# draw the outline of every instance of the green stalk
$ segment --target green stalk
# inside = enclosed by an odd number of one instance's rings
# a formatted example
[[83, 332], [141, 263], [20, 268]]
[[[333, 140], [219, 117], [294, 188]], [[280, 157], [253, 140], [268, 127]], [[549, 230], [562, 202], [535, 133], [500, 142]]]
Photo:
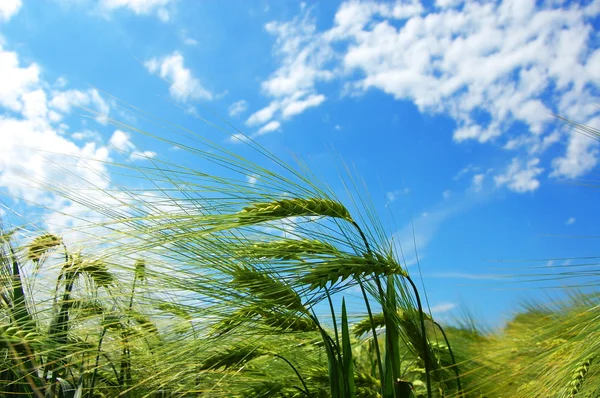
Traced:
[[94, 370], [92, 376], [91, 383], [88, 395], [89, 398], [93, 398], [93, 392], [98, 369], [99, 365], [99, 361], [101, 352], [101, 348], [104, 336], [107, 330], [107, 327], [103, 327], [103, 329], [98, 343], [97, 354], [95, 360], [95, 365]]
[[427, 395], [428, 398], [432, 398], [431, 383], [430, 376], [429, 374], [431, 369], [430, 360], [428, 352], [428, 344], [425, 325], [422, 305], [420, 299], [417, 288], [412, 280], [408, 275], [404, 278], [409, 281], [415, 294], [418, 306], [420, 321], [422, 332], [422, 341], [424, 349], [424, 362], [426, 375]]
[[346, 393], [348, 398], [356, 398], [356, 389], [354, 381], [354, 368], [352, 354], [352, 348], [351, 346], [346, 307], [344, 297], [342, 300], [342, 319], [341, 323], [342, 333], [342, 341], [343, 345], [342, 349], [343, 353], [343, 364], [344, 376], [346, 380]]
[[461, 384], [460, 375], [452, 349], [449, 341], [445, 332], [441, 326], [437, 322], [433, 321], [434, 324], [441, 332], [448, 348], [451, 358], [453, 365], [453, 369], [455, 373], [456, 377], [457, 388], [459, 393], [459, 397], [463, 397], [462, 385]]
[[295, 373], [302, 384], [304, 388], [303, 392], [305, 393], [306, 397], [311, 397], [310, 392], [304, 380], [299, 372], [293, 364], [288, 360], [284, 357], [280, 355], [273, 353], [269, 354], [280, 359], [287, 363], [292, 369]]
[[[423, 358], [425, 365], [427, 392], [427, 397], [432, 398], [431, 382], [429, 372], [430, 374], [430, 360], [427, 348], [428, 346], [422, 306], [417, 288], [411, 278], [408, 275], [404, 278], [408, 280], [412, 287], [417, 301], [420, 317], [421, 328], [423, 337], [424, 357]], [[352, 221], [352, 225], [357, 229], [362, 239], [369, 254], [373, 253], [372, 252], [365, 235], [359, 225], [354, 221]], [[376, 345], [378, 357], [378, 360], [381, 364], [381, 357], [379, 353], [378, 345]], [[361, 284], [361, 289], [366, 300], [366, 295], [363, 287]], [[381, 295], [382, 289], [376, 278], [380, 292]], [[372, 323], [372, 317], [369, 311], [369, 315]], [[383, 387], [383, 373], [381, 377]], [[383, 309], [385, 315], [385, 309], [381, 308]], [[374, 332], [374, 338], [375, 336], [375, 330]], [[367, 307], [369, 310], [368, 304]]]
[[[379, 376], [381, 381], [382, 389], [384, 385], [384, 379], [383, 366], [377, 336], [376, 329], [373, 320], [372, 312], [365, 288], [361, 280], [357, 278], [363, 297], [371, 324], [372, 328], [373, 335], [373, 339], [375, 348], [379, 372]], [[363, 241], [368, 252], [371, 253], [370, 246], [362, 230], [358, 224], [353, 220], [352, 224], [358, 231]]]
[[339, 347], [340, 343], [338, 333], [337, 323], [336, 320], [335, 313], [331, 297], [327, 288], [325, 288], [325, 290], [327, 297], [332, 317], [333, 324], [336, 342], [336, 343]]

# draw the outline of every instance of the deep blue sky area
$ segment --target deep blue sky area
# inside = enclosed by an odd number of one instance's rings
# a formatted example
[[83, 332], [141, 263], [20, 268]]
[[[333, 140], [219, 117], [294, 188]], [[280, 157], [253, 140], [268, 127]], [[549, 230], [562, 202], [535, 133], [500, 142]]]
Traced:
[[[326, 2], [130, 0], [3, 0], [0, 5], [0, 189], [6, 218], [9, 208], [21, 214], [41, 214], [32, 204], [68, 206], [39, 187], [57, 178], [65, 185], [75, 182], [44, 167], [38, 150], [52, 151], [54, 161], [71, 156], [145, 164], [155, 159], [172, 159], [193, 167], [208, 167], [196, 159], [161, 142], [107, 123], [107, 117], [148, 128], [143, 119], [129, 119], [113, 96], [172, 123], [182, 125], [241, 155], [253, 156], [239, 141], [199, 120], [197, 116], [222, 124], [225, 119], [271, 152], [291, 162], [291, 153], [305, 160], [320, 179], [344, 197], [337, 171], [341, 161], [353, 165], [365, 182], [383, 222], [405, 251], [406, 267], [418, 277], [415, 246], [432, 311], [447, 321], [469, 309], [491, 325], [505, 320], [523, 297], [544, 297], [539, 287], [586, 283], [580, 278], [527, 283], [501, 277], [532, 272], [553, 275], [574, 269], [579, 257], [596, 256], [599, 216], [596, 211], [599, 143], [558, 122], [553, 113], [599, 128], [600, 43], [597, 29], [600, 1], [544, 2], [531, 0], [331, 1]], [[116, 174], [96, 182], [97, 172], [73, 167], [73, 174], [103, 189], [136, 183]], [[96, 118], [82, 117], [81, 106], [98, 113]], [[36, 176], [37, 183], [24, 183], [23, 171]]]

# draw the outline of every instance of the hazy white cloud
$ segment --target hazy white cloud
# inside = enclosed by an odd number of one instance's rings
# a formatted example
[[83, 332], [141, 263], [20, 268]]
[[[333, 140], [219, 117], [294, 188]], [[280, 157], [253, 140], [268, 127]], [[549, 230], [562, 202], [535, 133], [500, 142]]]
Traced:
[[291, 117], [302, 113], [309, 108], [318, 106], [325, 101], [326, 97], [321, 94], [310, 94], [306, 98], [297, 100], [293, 100], [286, 103], [282, 110], [282, 117], [287, 119]]
[[500, 275], [486, 274], [476, 274], [460, 272], [441, 272], [437, 273], [432, 273], [424, 276], [427, 277], [445, 279], [455, 279], [478, 280], [500, 280], [504, 278], [504, 277]]
[[184, 37], [183, 40], [184, 44], [191, 46], [197, 45], [198, 43], [198, 41], [192, 38], [188, 37]]
[[442, 192], [442, 196], [445, 200], [446, 199], [450, 198], [451, 194], [452, 194], [450, 190], [446, 190]]
[[486, 175], [481, 173], [473, 176], [472, 181], [472, 189], [476, 192], [482, 191], [481, 190], [483, 185], [483, 181], [485, 176]]
[[277, 121], [271, 121], [260, 128], [254, 136], [258, 136], [262, 135], [279, 130], [281, 127], [281, 123]]
[[256, 175], [248, 175], [247, 178], [247, 182], [252, 185], [256, 184], [258, 180], [258, 176]]
[[109, 144], [118, 150], [123, 152], [128, 151], [135, 150], [135, 145], [131, 141], [128, 135], [124, 132], [120, 130], [115, 130], [109, 141]]
[[[97, 113], [96, 120], [101, 123], [106, 124], [110, 108], [108, 104], [100, 95], [96, 89], [89, 89], [86, 91], [75, 90], [57, 91], [52, 91], [52, 97], [49, 103], [49, 107], [64, 114], [70, 113], [73, 108], [82, 107], [88, 108]], [[62, 117], [56, 117], [59, 121]]]
[[99, 187], [106, 187], [106, 182], [103, 176], [105, 168], [102, 162], [109, 160], [109, 152], [107, 148], [92, 141], [75, 144], [64, 131], [64, 125], [59, 122], [77, 105], [85, 105], [100, 113], [108, 114], [108, 105], [93, 91], [47, 91], [51, 85], [40, 79], [41, 69], [37, 64], [33, 63], [23, 65], [16, 52], [6, 51], [0, 46], [0, 108], [3, 112], [0, 122], [0, 154], [0, 186], [4, 188], [14, 197], [37, 203], [48, 204], [52, 196], [43, 188], [51, 181], [61, 184], [74, 186], [86, 181]]
[[573, 217], [571, 217], [566, 221], [566, 225], [571, 225], [575, 223], [576, 221], [577, 220]]
[[50, 84], [40, 79], [41, 69], [36, 63], [23, 64], [16, 52], [7, 51], [0, 47], [0, 111], [0, 154], [0, 184], [16, 201], [22, 199], [30, 203], [63, 207], [69, 204], [52, 193], [54, 189], [92, 187], [97, 190], [109, 189], [111, 180], [106, 163], [111, 160], [111, 149], [116, 148], [130, 155], [150, 157], [151, 153], [137, 150], [125, 134], [113, 134], [109, 145], [103, 143], [98, 133], [85, 130], [70, 134], [64, 120], [80, 107], [81, 113], [87, 113], [84, 108], [99, 122], [105, 123], [110, 110], [109, 105], [95, 89], [82, 90], [64, 89], [67, 83], [65, 79], [59, 84]]
[[0, 131], [2, 135], [0, 142], [0, 186], [5, 187], [13, 197], [40, 204], [49, 204], [52, 197], [48, 192], [46, 185], [50, 183], [74, 187], [80, 186], [84, 183], [107, 189], [107, 181], [104, 175], [106, 171], [103, 162], [109, 160], [109, 149], [89, 141], [79, 146], [71, 141], [50, 125], [47, 121], [11, 118], [0, 118]]
[[0, 22], [6, 22], [9, 20], [18, 12], [22, 5], [22, 0], [2, 0], [0, 3]]
[[171, 96], [178, 101], [185, 102], [189, 96], [198, 99], [212, 100], [213, 96], [206, 88], [204, 88], [198, 79], [194, 77], [190, 69], [184, 66], [184, 58], [178, 51], [163, 57], [155, 57], [145, 62], [146, 68], [152, 73], [158, 73], [159, 76], [167, 80], [171, 83], [169, 90]]
[[432, 314], [442, 314], [450, 311], [457, 307], [457, 303], [442, 303], [435, 305], [430, 308]]
[[405, 188], [401, 190], [388, 191], [386, 194], [386, 197], [389, 203], [393, 202], [399, 198], [401, 196], [410, 193], [410, 189], [409, 188]]
[[246, 135], [239, 133], [238, 133], [230, 136], [227, 140], [227, 142], [234, 144], [237, 144], [249, 142], [250, 137], [249, 137]]
[[493, 178], [497, 186], [501, 186], [506, 185], [511, 190], [520, 193], [534, 191], [539, 188], [540, 184], [539, 179], [539, 175], [543, 172], [543, 168], [539, 167], [540, 160], [536, 158], [526, 161], [526, 162], [513, 157], [512, 161], [503, 174], [498, 175]]
[[248, 102], [244, 100], [240, 100], [233, 103], [229, 106], [228, 111], [230, 117], [235, 117], [246, 111], [248, 107]]
[[99, 0], [99, 5], [102, 10], [109, 11], [117, 9], [126, 9], [137, 15], [144, 15], [155, 14], [161, 21], [166, 22], [170, 20], [170, 14], [167, 7], [170, 3], [174, 3], [174, 0]]
[[[550, 176], [557, 177], [575, 178], [593, 169], [598, 163], [598, 141], [577, 132], [571, 132], [566, 152], [564, 155], [553, 160], [554, 169]], [[596, 117], [594, 121], [600, 120]]]
[[248, 119], [246, 123], [249, 126], [254, 126], [262, 124], [268, 122], [279, 108], [279, 104], [276, 102], [272, 102], [272, 103], [256, 112], [251, 115]]
[[0, 91], [0, 106], [14, 112], [20, 112], [24, 105], [22, 95], [38, 87], [40, 80], [40, 68], [35, 62], [25, 67], [20, 66], [17, 53], [3, 50], [0, 42], [0, 87], [3, 87]]
[[424, 257], [424, 252], [430, 241], [434, 238], [443, 222], [457, 213], [467, 204], [466, 203], [448, 205], [448, 201], [444, 201], [435, 208], [424, 212], [407, 223], [397, 232], [392, 237], [392, 241], [398, 253], [402, 255], [404, 263], [403, 266], [411, 266], [417, 263], [417, 258], [421, 261]]
[[132, 151], [129, 157], [130, 162], [131, 161], [139, 161], [148, 160], [153, 158], [157, 155], [155, 152], [151, 151], [141, 151], [135, 150], [133, 151]]
[[453, 178], [454, 180], [458, 180], [462, 178], [463, 176], [480, 171], [481, 168], [479, 166], [475, 166], [471, 164], [470, 164], [459, 170]]
[[135, 144], [131, 141], [130, 136], [126, 133], [122, 131], [117, 129], [113, 133], [109, 141], [109, 145], [123, 154], [128, 156], [129, 161], [139, 161], [151, 159], [155, 157], [157, 153], [150, 151], [143, 151], [138, 149]]
[[301, 15], [288, 22], [270, 22], [265, 25], [266, 31], [277, 37], [274, 49], [274, 54], [280, 62], [279, 68], [261, 83], [262, 92], [272, 100], [268, 105], [253, 113], [247, 120], [246, 125], [255, 126], [272, 122], [275, 117], [280, 122], [301, 114], [310, 108], [318, 107], [326, 100], [325, 96], [317, 92], [316, 83], [320, 81], [328, 81], [334, 77], [334, 73], [327, 69], [327, 65], [332, 59], [334, 53], [327, 39], [317, 32], [315, 22], [308, 12], [303, 11]]

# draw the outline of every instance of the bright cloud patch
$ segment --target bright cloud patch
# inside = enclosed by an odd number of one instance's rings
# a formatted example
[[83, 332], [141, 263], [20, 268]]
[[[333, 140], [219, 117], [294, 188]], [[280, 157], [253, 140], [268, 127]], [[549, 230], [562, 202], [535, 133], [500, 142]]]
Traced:
[[241, 100], [231, 104], [228, 109], [229, 116], [234, 117], [235, 117], [246, 111], [248, 107], [247, 101], [243, 100]]
[[129, 10], [138, 15], [146, 15], [155, 13], [164, 23], [170, 19], [170, 15], [166, 7], [169, 3], [173, 3], [173, 0], [99, 0], [100, 8], [110, 11], [121, 8]]
[[87, 131], [68, 133], [64, 120], [78, 107], [85, 107], [100, 122], [105, 123], [110, 110], [109, 104], [100, 96], [97, 90], [55, 89], [41, 78], [41, 68], [34, 63], [24, 65], [17, 54], [0, 47], [0, 101], [0, 174], [0, 187], [5, 188], [13, 198], [44, 205], [55, 203], [57, 199], [49, 188], [67, 187], [71, 188], [92, 186], [96, 189], [109, 189], [110, 177], [105, 162], [111, 161], [111, 149], [116, 148], [127, 153], [130, 157], [145, 158], [152, 157], [153, 153], [136, 149], [127, 136], [114, 134], [108, 147], [100, 142], [98, 134]]
[[430, 309], [432, 314], [440, 314], [448, 312], [452, 310], [457, 307], [457, 304], [453, 303], [442, 303], [432, 306]]
[[[57, 91], [53, 92], [49, 105], [53, 110], [66, 114], [71, 112], [72, 108], [77, 107], [84, 107], [96, 113], [96, 120], [101, 123], [106, 124], [109, 111], [109, 106], [102, 97], [101, 97], [96, 89], [90, 89], [86, 91], [75, 90]], [[51, 116], [57, 121], [63, 119], [59, 112]]]
[[402, 189], [404, 190], [398, 190], [390, 191], [386, 193], [386, 197], [389, 203], [396, 201], [399, 197], [400, 197], [409, 193], [411, 189], [407, 188]]
[[0, 3], [0, 22], [5, 22], [12, 18], [19, 10], [22, 4], [21, 0], [2, 0]]
[[[275, 119], [281, 122], [325, 102], [325, 96], [318, 92], [318, 85], [336, 79], [344, 81], [345, 93], [359, 94], [370, 89], [381, 90], [399, 100], [410, 100], [423, 112], [450, 115], [457, 123], [453, 136], [455, 141], [497, 142], [506, 150], [523, 152], [525, 173], [515, 169], [515, 164], [508, 165], [510, 175], [498, 176], [499, 183], [519, 192], [534, 190], [539, 186], [538, 177], [545, 168], [552, 177], [575, 178], [596, 167], [598, 156], [597, 143], [578, 134], [571, 134], [556, 127], [552, 113], [560, 114], [582, 123], [599, 123], [596, 93], [600, 87], [600, 55], [591, 20], [600, 14], [600, 2], [594, 1], [583, 6], [578, 3], [546, 2], [538, 5], [535, 0], [510, 0], [483, 2], [471, 0], [438, 0], [430, 9], [417, 0], [380, 4], [373, 1], [349, 1], [340, 5], [330, 29], [319, 31], [308, 10], [289, 22], [269, 22], [265, 29], [277, 38], [274, 51], [281, 64], [261, 85], [263, 93], [272, 99], [270, 103], [250, 116], [247, 121], [248, 126], [264, 125]], [[542, 153], [565, 137], [568, 150], [551, 161], [550, 167], [540, 167]]]
[[198, 79], [194, 77], [190, 69], [184, 66], [184, 57], [178, 52], [171, 53], [173, 54], [158, 58], [153, 58], [145, 62], [146, 68], [152, 73], [158, 73], [160, 77], [168, 80], [171, 84], [169, 91], [171, 96], [175, 99], [182, 102], [187, 100], [189, 96], [198, 99], [210, 100], [214, 97], [208, 90], [204, 88]]
[[494, 179], [497, 186], [501, 186], [506, 185], [510, 189], [516, 192], [522, 193], [536, 190], [540, 186], [539, 175], [543, 172], [543, 168], [539, 167], [540, 160], [536, 158], [530, 160], [526, 162], [514, 158], [506, 170], [504, 174], [498, 175]]
[[111, 137], [109, 141], [109, 145], [125, 155], [129, 155], [129, 161], [137, 161], [154, 158], [156, 155], [156, 153], [149, 151], [140, 151], [131, 140], [128, 134], [120, 130], [115, 130]]
[[271, 121], [259, 129], [256, 135], [262, 135], [279, 130], [281, 126], [280, 122], [276, 121]]

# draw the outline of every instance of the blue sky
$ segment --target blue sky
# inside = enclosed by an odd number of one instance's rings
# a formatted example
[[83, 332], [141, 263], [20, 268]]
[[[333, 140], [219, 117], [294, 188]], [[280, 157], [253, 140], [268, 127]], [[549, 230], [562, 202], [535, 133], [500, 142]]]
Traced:
[[[355, 164], [381, 214], [393, 213], [396, 235], [406, 248], [412, 246], [413, 231], [430, 302], [440, 315], [451, 316], [466, 308], [492, 323], [507, 315], [521, 297], [541, 295], [532, 285], [508, 285], [491, 275], [516, 272], [512, 268], [544, 265], [551, 274], [565, 261], [501, 262], [494, 261], [595, 256], [595, 239], [579, 237], [597, 235], [596, 190], [580, 182], [596, 180], [599, 143], [567, 129], [552, 118], [554, 113], [600, 128], [598, 96], [600, 85], [600, 37], [597, 32], [600, 1], [534, 1], [408, 0], [393, 2], [354, 1], [322, 2], [130, 0], [3, 0], [0, 4], [0, 193], [6, 206], [22, 214], [39, 214], [28, 201], [69, 211], [74, 206], [40, 189], [43, 183], [55, 179], [68, 186], [83, 179], [108, 190], [119, 178], [101, 175], [106, 169], [86, 167], [72, 157], [139, 162], [155, 157], [173, 157], [173, 151], [159, 142], [125, 133], [106, 123], [107, 117], [131, 121], [107, 93], [172, 122], [182, 124], [232, 150], [245, 153], [244, 145], [192, 117], [196, 115], [215, 119], [211, 112], [223, 117], [280, 157], [292, 152], [305, 159], [324, 181], [340, 189], [332, 151], [347, 162]], [[46, 158], [73, 165], [70, 177], [44, 166]], [[81, 105], [99, 113], [95, 119], [81, 117]], [[408, 264], [415, 273], [415, 256], [407, 253]]]

